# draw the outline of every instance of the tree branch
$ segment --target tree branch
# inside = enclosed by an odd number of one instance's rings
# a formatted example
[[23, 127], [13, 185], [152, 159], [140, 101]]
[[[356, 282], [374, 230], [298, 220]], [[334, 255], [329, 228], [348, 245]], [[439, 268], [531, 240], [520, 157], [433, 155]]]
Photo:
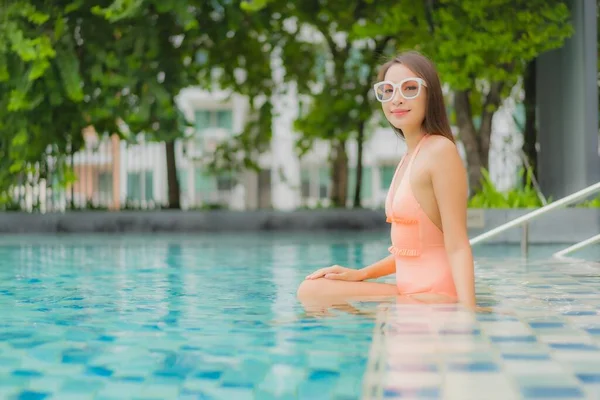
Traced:
[[498, 108], [501, 102], [501, 93], [504, 86], [504, 82], [493, 82], [488, 93], [487, 94], [483, 106], [481, 118], [481, 125], [478, 133], [480, 138], [480, 145], [479, 149], [482, 159], [487, 159], [490, 146], [490, 140], [493, 118], [494, 114]]

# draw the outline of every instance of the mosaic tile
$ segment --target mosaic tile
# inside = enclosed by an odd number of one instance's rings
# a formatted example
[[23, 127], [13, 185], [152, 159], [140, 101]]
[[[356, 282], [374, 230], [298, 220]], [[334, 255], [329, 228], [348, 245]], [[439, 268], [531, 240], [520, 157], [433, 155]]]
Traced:
[[[478, 259], [476, 291], [481, 305], [494, 306], [491, 314], [473, 314], [453, 305], [400, 307], [392, 303], [354, 302], [351, 306], [370, 315], [350, 314], [351, 308], [333, 311], [329, 316], [311, 316], [298, 304], [294, 291], [307, 273], [325, 264], [341, 264], [357, 267], [379, 257], [384, 237], [366, 234], [338, 239], [329, 234], [320, 237], [301, 235], [193, 236], [164, 236], [100, 238], [7, 239], [0, 239], [0, 315], [12, 315], [0, 321], [0, 398], [26, 397], [120, 399], [178, 398], [251, 399], [291, 398], [351, 400], [378, 398], [510, 399], [547, 393], [549, 387], [564, 397], [575, 387], [592, 399], [596, 385], [598, 352], [586, 346], [600, 346], [600, 281], [593, 273], [593, 266], [580, 262], [567, 265], [556, 260]], [[214, 279], [214, 266], [219, 264], [219, 279]], [[233, 290], [230, 282], [245, 282]], [[572, 344], [563, 348], [551, 347], [557, 344]], [[1, 245], [11, 239], [12, 246]]]
[[430, 399], [435, 399], [439, 398], [441, 392], [438, 386], [431, 386], [433, 387], [416, 388], [418, 389], [411, 388], [386, 388], [383, 394], [383, 399], [403, 399], [407, 398]]
[[564, 399], [585, 398], [585, 392], [581, 388], [576, 386], [556, 387], [545, 387], [529, 386], [521, 389], [521, 393], [525, 399]]
[[[471, 325], [462, 327], [463, 333], [457, 335], [416, 335], [427, 340], [415, 341], [422, 349], [439, 349], [428, 354], [428, 363], [444, 373], [444, 380], [442, 384], [430, 386], [440, 390], [444, 399], [519, 398], [593, 398], [594, 387], [599, 386], [595, 381], [600, 375], [600, 371], [596, 372], [600, 343], [595, 337], [596, 327], [600, 326], [595, 303], [600, 297], [600, 285], [595, 286], [584, 279], [574, 279], [566, 276], [557, 268], [567, 268], [574, 273], [579, 266], [587, 268], [586, 264], [567, 266], [557, 262], [543, 266], [557, 269], [551, 272], [547, 270], [533, 277], [535, 268], [502, 270], [505, 283], [499, 284], [485, 278], [488, 273], [491, 278], [499, 269], [480, 269], [484, 282], [488, 283], [489, 290], [485, 290], [479, 285], [478, 292], [483, 293], [482, 302], [496, 302], [495, 309], [504, 313], [479, 314]], [[374, 330], [384, 338], [375, 340], [371, 352], [373, 357], [389, 357], [400, 358], [404, 355], [414, 356], [416, 349], [408, 344], [395, 346], [393, 352], [383, 344], [390, 332]], [[455, 336], [481, 344], [478, 338], [483, 337], [487, 342], [480, 350], [448, 355], [443, 350]], [[390, 379], [379, 380], [367, 378], [367, 385], [379, 385], [385, 389], [403, 389]], [[403, 324], [408, 325], [416, 321], [418, 313], [404, 315]], [[383, 320], [388, 324], [394, 324], [393, 320], [402, 314], [388, 312]], [[490, 394], [489, 387], [494, 387], [494, 392]], [[431, 367], [430, 373], [437, 371]], [[397, 369], [402, 370], [400, 362]]]
[[[507, 399], [514, 398], [514, 390], [510, 380], [504, 375], [500, 373], [483, 373], [479, 374], [459, 373], [450, 373], [445, 376], [443, 388], [444, 398], [457, 399], [465, 399], [490, 398], [490, 396], [498, 396], [495, 398], [503, 398]], [[494, 387], [493, 394], [489, 389]]]

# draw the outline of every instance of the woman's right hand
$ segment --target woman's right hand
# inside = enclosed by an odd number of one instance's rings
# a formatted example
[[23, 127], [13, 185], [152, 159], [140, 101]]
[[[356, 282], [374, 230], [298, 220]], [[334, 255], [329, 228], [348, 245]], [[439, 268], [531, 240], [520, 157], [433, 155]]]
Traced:
[[339, 265], [335, 265], [320, 269], [308, 275], [305, 279], [315, 279], [322, 278], [335, 280], [354, 281], [360, 281], [364, 280], [364, 274], [359, 270], [343, 267]]

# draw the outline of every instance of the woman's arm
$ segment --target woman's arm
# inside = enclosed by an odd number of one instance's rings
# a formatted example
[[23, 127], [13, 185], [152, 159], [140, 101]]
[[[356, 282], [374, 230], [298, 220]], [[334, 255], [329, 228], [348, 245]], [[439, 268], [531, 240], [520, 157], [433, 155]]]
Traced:
[[457, 291], [459, 302], [466, 306], [474, 308], [476, 304], [475, 293], [473, 258], [468, 236], [467, 223], [467, 210], [468, 194], [467, 173], [456, 147], [453, 143], [447, 140], [440, 140], [432, 147], [434, 163], [431, 168], [431, 176], [433, 189], [440, 212], [444, 235], [445, 247], [451, 264], [452, 272]]
[[359, 270], [362, 280], [372, 279], [376, 279], [385, 276], [390, 275], [396, 272], [395, 260], [394, 256], [390, 254], [390, 255], [370, 265]]

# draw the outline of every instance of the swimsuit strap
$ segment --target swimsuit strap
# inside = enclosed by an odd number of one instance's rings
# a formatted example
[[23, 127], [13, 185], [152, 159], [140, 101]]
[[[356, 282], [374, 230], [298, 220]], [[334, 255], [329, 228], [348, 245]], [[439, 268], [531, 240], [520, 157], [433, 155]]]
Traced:
[[406, 170], [407, 172], [411, 169], [413, 162], [417, 155], [423, 143], [429, 136], [429, 134], [426, 134], [418, 143], [411, 157], [410, 158], [409, 163], [407, 166]]

